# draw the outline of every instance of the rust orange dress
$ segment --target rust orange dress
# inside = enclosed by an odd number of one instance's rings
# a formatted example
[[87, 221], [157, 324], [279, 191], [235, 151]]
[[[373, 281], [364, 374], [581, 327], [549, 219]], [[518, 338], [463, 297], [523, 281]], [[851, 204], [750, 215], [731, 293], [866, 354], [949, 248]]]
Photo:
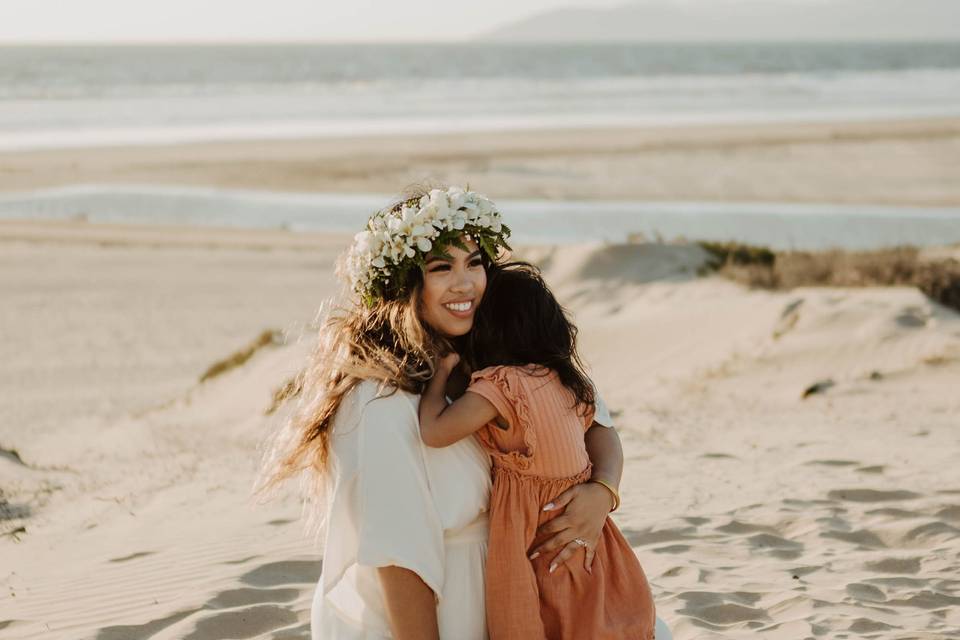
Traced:
[[608, 640], [649, 640], [654, 637], [655, 612], [650, 587], [636, 555], [610, 518], [606, 519], [597, 547], [591, 575], [583, 568], [584, 556], [581, 551], [550, 574], [548, 568], [555, 553], [543, 554], [532, 561], [527, 558], [531, 548], [542, 541], [536, 537], [537, 527], [562, 512], [543, 512], [541, 508], [571, 486], [588, 481], [592, 470], [583, 437], [594, 416], [577, 415], [573, 394], [563, 386], [556, 373], [543, 367], [491, 367], [474, 373], [468, 390], [489, 400], [509, 425], [506, 430], [492, 423], [477, 432], [478, 439], [493, 457], [493, 486], [490, 504], [490, 530], [486, 572], [486, 605], [490, 640]]

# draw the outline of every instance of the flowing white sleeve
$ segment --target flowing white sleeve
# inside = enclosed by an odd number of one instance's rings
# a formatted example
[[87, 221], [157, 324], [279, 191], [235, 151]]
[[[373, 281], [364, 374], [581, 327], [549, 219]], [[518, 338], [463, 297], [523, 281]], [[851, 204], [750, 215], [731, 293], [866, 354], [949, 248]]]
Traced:
[[605, 427], [611, 428], [615, 427], [614, 421], [606, 404], [595, 385], [594, 384], [595, 400], [595, 411], [593, 419], [598, 424]]
[[373, 398], [363, 408], [359, 435], [357, 484], [358, 508], [358, 535], [357, 564], [369, 567], [398, 566], [414, 572], [439, 596], [443, 588], [444, 562], [443, 530], [430, 489], [419, 431], [418, 419], [410, 400], [400, 391], [389, 396]]

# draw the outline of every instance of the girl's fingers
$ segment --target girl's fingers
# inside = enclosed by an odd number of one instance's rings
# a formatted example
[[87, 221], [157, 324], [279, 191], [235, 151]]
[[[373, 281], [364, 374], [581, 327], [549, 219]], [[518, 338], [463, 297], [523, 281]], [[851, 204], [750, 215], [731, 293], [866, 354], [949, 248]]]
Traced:
[[449, 370], [453, 370], [460, 361], [460, 356], [455, 352], [451, 352], [441, 358], [440, 364], [444, 367]]

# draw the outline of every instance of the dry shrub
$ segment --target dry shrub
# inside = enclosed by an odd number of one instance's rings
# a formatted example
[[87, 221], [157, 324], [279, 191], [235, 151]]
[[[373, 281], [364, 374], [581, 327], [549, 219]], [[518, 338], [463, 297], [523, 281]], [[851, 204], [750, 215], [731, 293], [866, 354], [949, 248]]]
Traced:
[[928, 296], [941, 304], [956, 310], [960, 310], [960, 260], [950, 259], [924, 264], [918, 273], [916, 286]]
[[701, 242], [700, 245], [713, 256], [715, 265], [732, 265], [743, 266], [750, 265], [773, 266], [777, 255], [771, 250], [767, 248], [733, 242]]
[[269, 329], [264, 331], [247, 346], [235, 352], [226, 358], [213, 363], [200, 377], [200, 382], [204, 382], [207, 380], [222, 374], [234, 368], [242, 365], [248, 360], [260, 349], [269, 345], [278, 344], [282, 343], [282, 332]]
[[914, 285], [919, 266], [918, 250], [912, 247], [899, 247], [886, 250], [863, 252], [828, 251], [819, 253], [801, 252], [787, 252], [777, 255], [775, 266], [782, 287], [789, 288], [814, 285], [848, 287]]
[[875, 286], [915, 286], [932, 299], [945, 306], [960, 311], [960, 261], [951, 258], [932, 261], [922, 260], [916, 247], [903, 247], [861, 252], [835, 250], [820, 252], [774, 252], [766, 248], [734, 243], [700, 243], [714, 258], [711, 267], [726, 277], [752, 288], [787, 289], [804, 286], [858, 287]]
[[270, 415], [277, 411], [288, 399], [298, 396], [302, 392], [303, 378], [303, 371], [285, 381], [283, 385], [274, 390], [271, 404], [265, 411], [265, 415]]

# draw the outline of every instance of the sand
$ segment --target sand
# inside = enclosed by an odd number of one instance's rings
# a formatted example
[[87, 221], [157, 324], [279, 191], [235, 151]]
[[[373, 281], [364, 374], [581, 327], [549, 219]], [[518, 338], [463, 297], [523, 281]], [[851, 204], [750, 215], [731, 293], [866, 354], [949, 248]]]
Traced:
[[295, 191], [394, 193], [405, 184], [429, 179], [468, 184], [501, 198], [682, 200], [689, 201], [866, 203], [960, 206], [960, 118], [894, 121], [746, 124], [497, 132], [460, 134], [205, 143], [150, 147], [75, 149], [0, 153], [0, 191], [14, 191], [64, 185], [98, 183], [201, 185]]
[[[960, 472], [955, 465], [960, 411], [960, 316], [909, 288], [750, 291], [717, 276], [697, 277], [705, 256], [697, 246], [639, 245], [522, 248], [522, 255], [538, 261], [580, 324], [584, 354], [617, 419], [626, 455], [622, 508], [615, 515], [653, 583], [659, 612], [679, 639], [738, 638], [956, 638], [960, 624]], [[320, 300], [337, 289], [330, 268], [344, 238], [286, 233], [105, 226], [80, 223], [0, 222], [0, 448], [0, 634], [3, 639], [307, 638], [310, 600], [321, 565], [315, 544], [304, 535], [294, 490], [263, 506], [250, 500], [256, 444], [276, 419], [263, 416], [274, 389], [297, 371], [312, 341], [310, 324]], [[258, 349], [246, 363], [200, 384], [208, 366], [242, 349], [265, 330], [281, 330], [285, 339]], [[803, 398], [803, 391], [818, 381], [825, 390]]]

